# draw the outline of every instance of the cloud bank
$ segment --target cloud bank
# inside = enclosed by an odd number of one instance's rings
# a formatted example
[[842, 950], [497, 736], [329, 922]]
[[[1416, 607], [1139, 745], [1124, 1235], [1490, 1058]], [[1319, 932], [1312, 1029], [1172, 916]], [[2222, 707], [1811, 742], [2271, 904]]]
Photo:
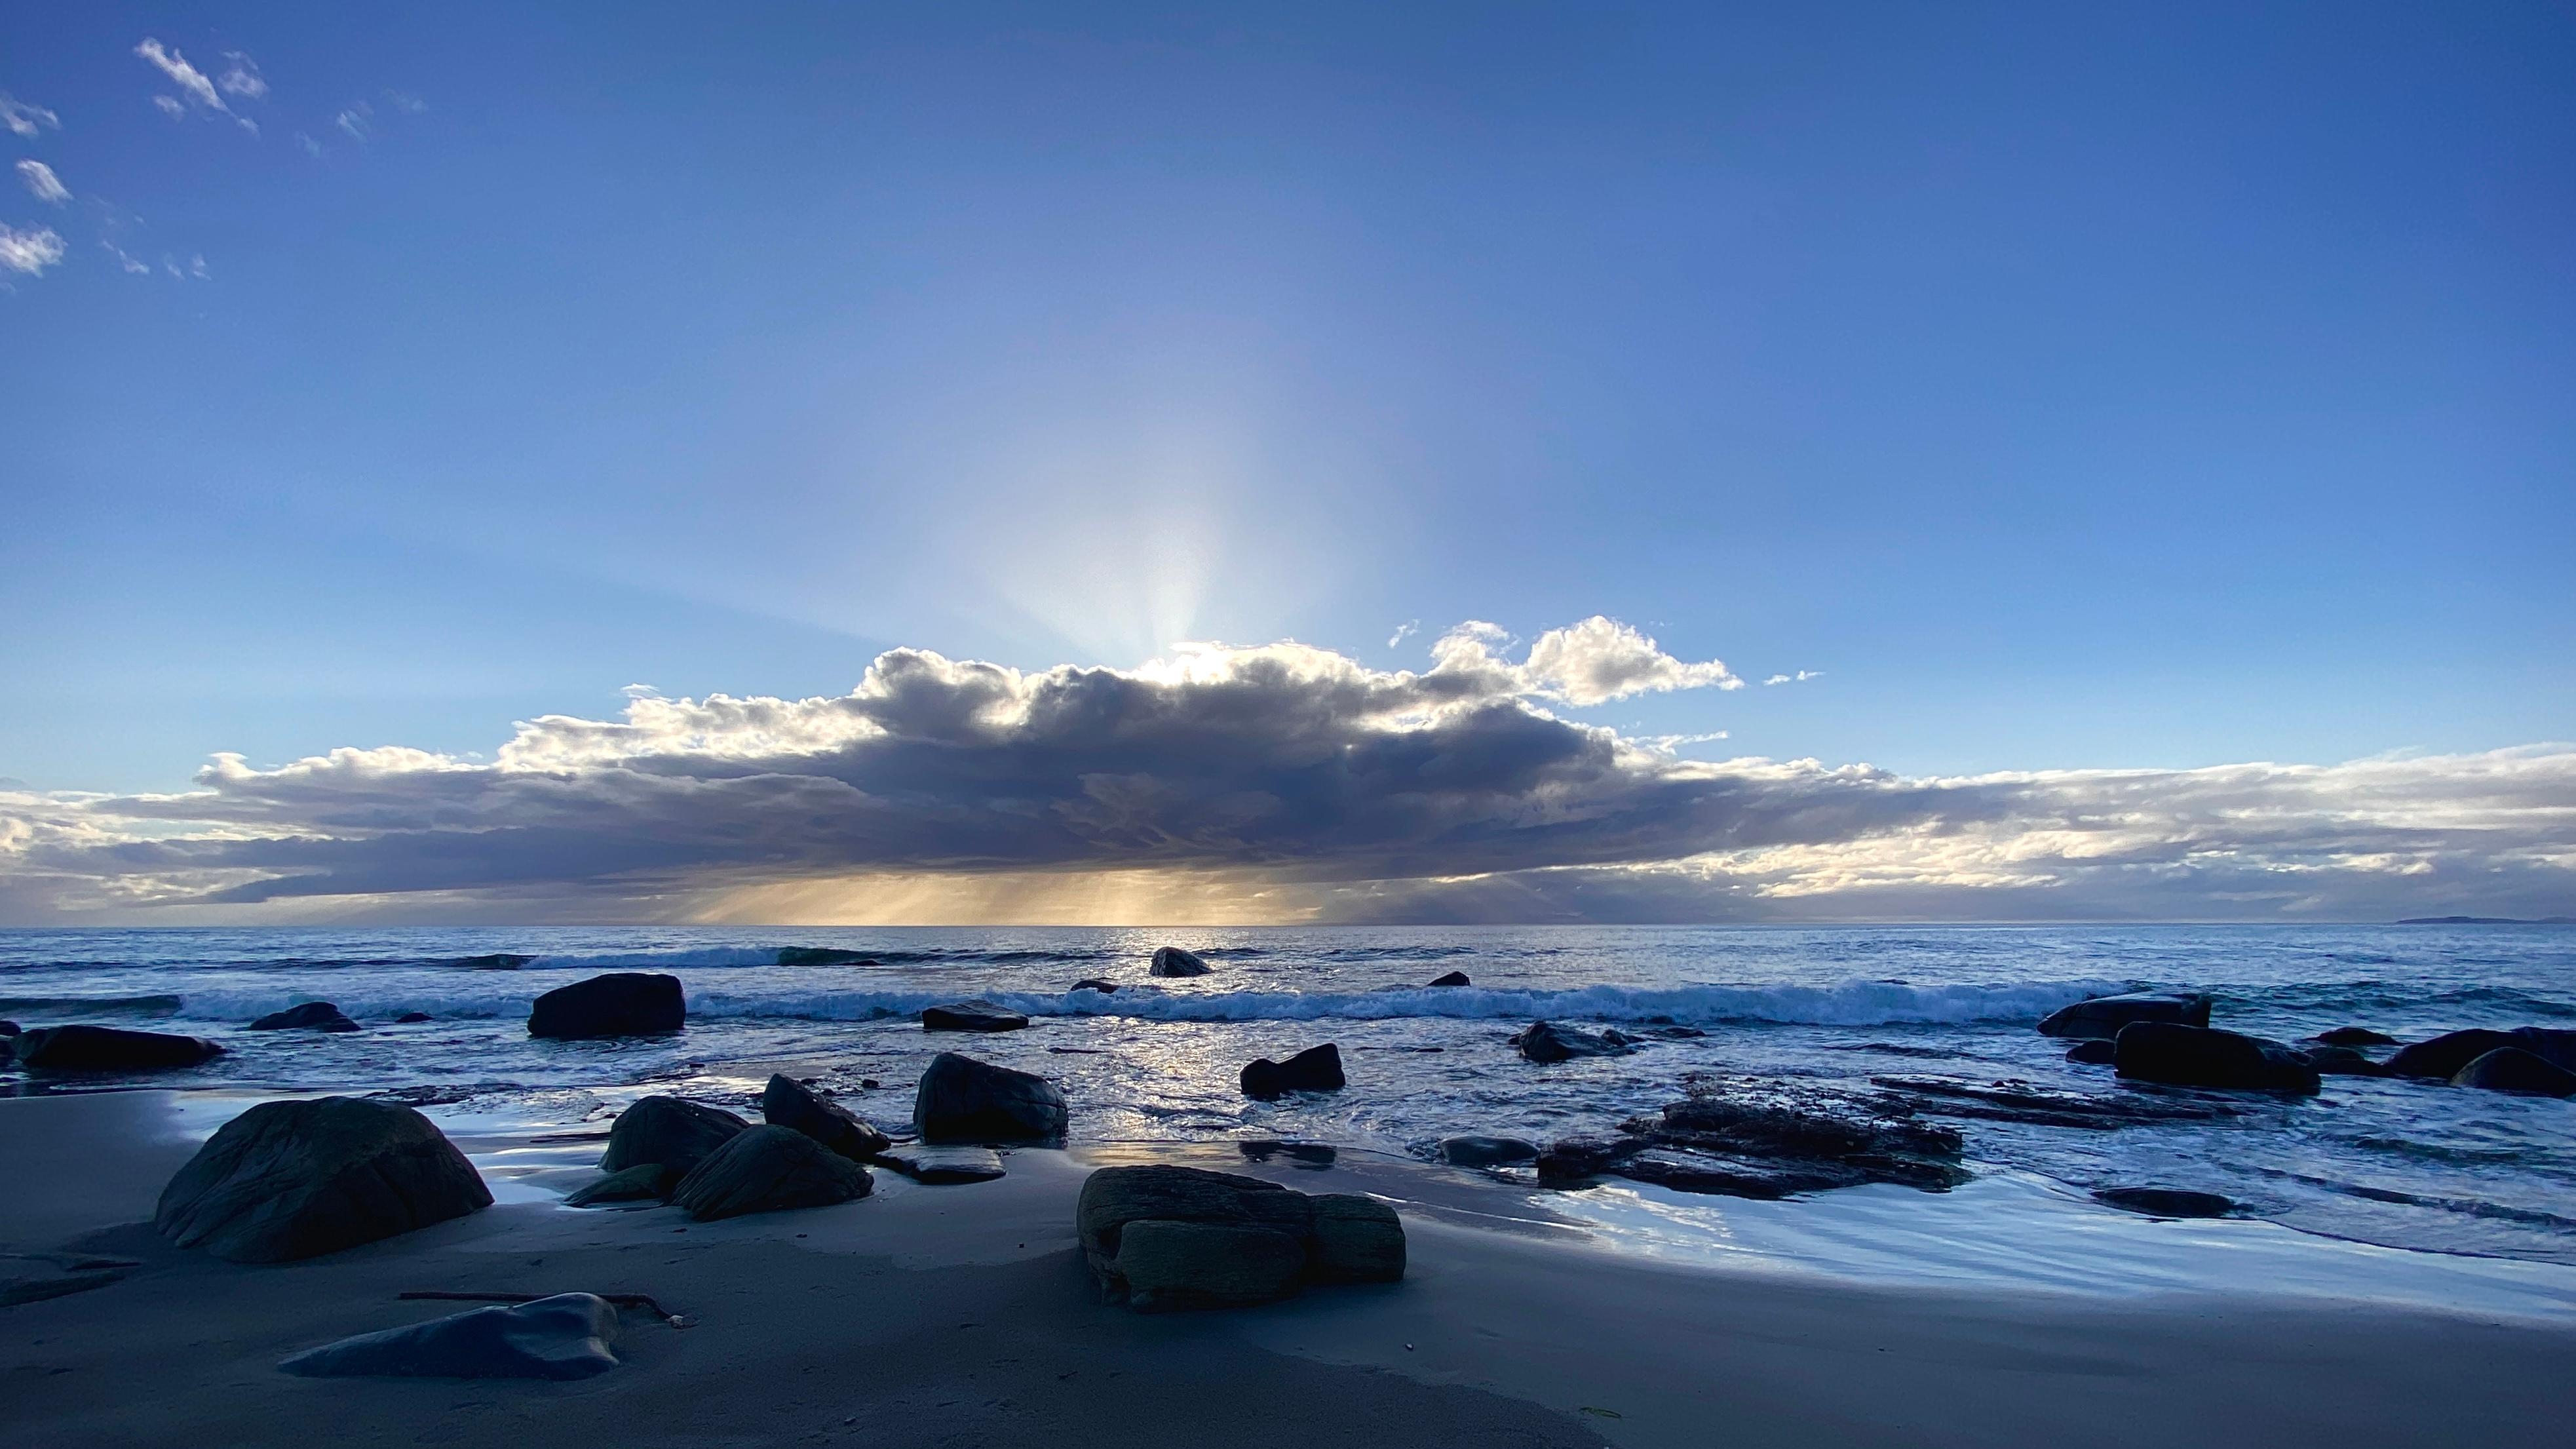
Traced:
[[620, 718], [527, 720], [488, 761], [402, 748], [346, 749], [264, 770], [219, 754], [186, 793], [124, 796], [0, 794], [0, 919], [270, 919], [319, 914], [492, 919], [1069, 919], [1073, 900], [1115, 900], [1131, 919], [1468, 920], [1983, 919], [2378, 919], [2424, 913], [2550, 914], [2576, 903], [2576, 748], [2539, 746], [2474, 755], [2178, 770], [2036, 771], [1935, 779], [1807, 760], [1700, 760], [1554, 712], [1660, 690], [1737, 688], [1724, 664], [1678, 660], [1632, 628], [1601, 617], [1540, 635], [1517, 661], [1503, 631], [1478, 623], [1444, 634], [1426, 671], [1381, 671], [1309, 645], [1189, 646], [1135, 670], [1063, 667], [1033, 673], [906, 648], [882, 654], [846, 696], [671, 699], [635, 690]]

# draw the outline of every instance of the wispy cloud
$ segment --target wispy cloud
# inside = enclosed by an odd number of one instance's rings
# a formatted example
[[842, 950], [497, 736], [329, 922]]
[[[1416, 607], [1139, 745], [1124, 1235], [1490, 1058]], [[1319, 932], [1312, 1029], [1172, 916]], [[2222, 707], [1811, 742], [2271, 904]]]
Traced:
[[1800, 670], [1793, 673], [1780, 673], [1769, 676], [1762, 682], [1766, 687], [1808, 681], [1822, 676], [1823, 671]]
[[50, 228], [19, 230], [0, 223], [0, 268], [30, 276], [40, 276], [45, 269], [62, 263], [66, 250], [62, 238]]
[[42, 129], [60, 129], [59, 117], [53, 110], [19, 100], [6, 91], [0, 91], [0, 125], [22, 138], [35, 138]]
[[172, 278], [182, 280], [206, 280], [211, 278], [211, 273], [203, 255], [194, 255], [184, 264], [175, 258], [165, 254], [163, 261], [163, 270]]
[[67, 202], [72, 195], [48, 164], [32, 159], [23, 159], [16, 163], [16, 171], [27, 188], [38, 200], [57, 205]]
[[1407, 638], [1419, 631], [1419, 620], [1410, 620], [1398, 626], [1387, 641], [1387, 647], [1392, 649], [1398, 646]]
[[151, 265], [126, 252], [112, 241], [102, 239], [99, 245], [117, 259], [123, 271], [131, 275], [149, 275], [152, 271]]
[[153, 104], [167, 115], [176, 118], [184, 118], [187, 113], [187, 106], [177, 97], [165, 94], [156, 94], [150, 98]]
[[384, 96], [388, 103], [404, 114], [417, 115], [425, 113], [429, 108], [425, 100], [416, 95], [396, 90], [386, 90]]
[[240, 51], [229, 51], [224, 54], [229, 65], [216, 83], [224, 94], [246, 99], [261, 99], [268, 94], [269, 86], [252, 57]]
[[300, 130], [295, 132], [293, 138], [297, 145], [309, 156], [317, 158], [324, 154], [324, 149], [320, 142], [308, 133]]
[[148, 36], [132, 52], [159, 70], [177, 87], [186, 99], [205, 109], [226, 114], [231, 114], [214, 81], [186, 60], [181, 53]]
[[340, 112], [335, 119], [335, 125], [354, 140], [364, 142], [370, 137], [373, 108], [364, 102], [358, 102]]

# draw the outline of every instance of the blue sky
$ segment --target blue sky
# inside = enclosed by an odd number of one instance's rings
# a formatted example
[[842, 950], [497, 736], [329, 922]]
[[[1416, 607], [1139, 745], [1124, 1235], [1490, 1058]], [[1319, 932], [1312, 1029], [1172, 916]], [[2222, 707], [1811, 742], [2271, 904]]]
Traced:
[[1627, 623], [1681, 662], [1722, 659], [1747, 688], [1645, 688], [1585, 706], [1541, 683], [1529, 707], [1677, 744], [1678, 758], [1861, 761], [1907, 777], [2471, 754], [2575, 736], [2576, 20], [2557, 6], [789, 7], [95, 6], [0, 21], [1, 149], [60, 181], [61, 201], [19, 167], [0, 209], [26, 265], [0, 270], [0, 614], [0, 774], [28, 793], [181, 791], [214, 751], [265, 769], [352, 745], [488, 758], [539, 715], [615, 716], [631, 683], [679, 696], [843, 696], [893, 647], [1014, 666], [1138, 665], [1182, 641], [1301, 641], [1379, 671], [1428, 669], [1430, 642], [1474, 619], [1523, 641], [1596, 614]]

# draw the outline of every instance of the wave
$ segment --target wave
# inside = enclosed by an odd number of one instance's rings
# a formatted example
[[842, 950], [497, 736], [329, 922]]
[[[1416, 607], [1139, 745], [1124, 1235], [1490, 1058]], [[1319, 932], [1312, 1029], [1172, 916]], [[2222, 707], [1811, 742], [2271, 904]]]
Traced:
[[82, 1017], [102, 1015], [114, 1016], [159, 1017], [179, 1014], [185, 1005], [183, 997], [173, 994], [111, 997], [80, 997], [40, 996], [0, 998], [0, 1017]]

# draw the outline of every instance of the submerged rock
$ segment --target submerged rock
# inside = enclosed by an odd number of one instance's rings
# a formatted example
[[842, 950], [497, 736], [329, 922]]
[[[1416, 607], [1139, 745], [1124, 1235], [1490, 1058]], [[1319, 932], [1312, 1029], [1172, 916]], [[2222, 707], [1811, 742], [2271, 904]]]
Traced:
[[2484, 1054], [2471, 1061], [2450, 1079], [2454, 1086], [2562, 1097], [2576, 1095], [2576, 1074], [2532, 1052], [2516, 1047], [2504, 1047]]
[[917, 1083], [914, 1120], [924, 1142], [1022, 1142], [1060, 1139], [1066, 1131], [1069, 1110], [1060, 1091], [1043, 1077], [985, 1063], [954, 1053], [937, 1054]]
[[430, 1014], [415, 1010], [402, 1013], [393, 1019], [396, 1024], [412, 1024], [428, 1022], [434, 1020]]
[[2310, 1040], [2333, 1046], [2358, 1047], [2396, 1044], [2396, 1038], [2376, 1031], [2356, 1026], [2345, 1026], [2330, 1029], [2316, 1034]]
[[535, 956], [519, 953], [488, 953], [459, 958], [450, 964], [460, 968], [479, 970], [517, 970], [535, 960]]
[[1871, 1083], [1904, 1095], [1898, 1105], [1907, 1116], [1917, 1113], [2070, 1128], [2104, 1130], [2175, 1121], [2209, 1121], [2235, 1115], [2233, 1108], [2211, 1102], [2161, 1099], [2134, 1093], [2096, 1095], [2051, 1089], [2012, 1079], [1982, 1082], [1950, 1077], [1876, 1076]]
[[410, 1107], [347, 1096], [261, 1103], [228, 1122], [175, 1174], [160, 1196], [153, 1222], [160, 1232], [180, 1247], [200, 1247], [231, 1262], [268, 1263], [308, 1258], [399, 1234], [485, 1208], [493, 1198], [476, 1170], [428, 1119]]
[[1090, 990], [1105, 994], [1115, 993], [1119, 988], [1116, 983], [1102, 978], [1086, 978], [1075, 983], [1069, 990], [1073, 991]]
[[1634, 1039], [1614, 1029], [1596, 1033], [1540, 1021], [1511, 1038], [1522, 1055], [1533, 1062], [1554, 1063], [1576, 1058], [1622, 1054], [1629, 1049]]
[[492, 1305], [422, 1323], [347, 1338], [290, 1356], [278, 1365], [283, 1371], [301, 1376], [399, 1376], [477, 1378], [515, 1377], [566, 1380], [588, 1377], [619, 1365], [612, 1348], [619, 1338], [617, 1311], [607, 1300], [587, 1293], [566, 1293], [509, 1306]]
[[1029, 1025], [1029, 1019], [1024, 1015], [1008, 1011], [987, 1000], [974, 999], [925, 1008], [920, 1015], [925, 1031], [948, 1031], [994, 1032], [1023, 1029]]
[[2133, 993], [2087, 999], [2067, 1006], [2045, 1018], [2037, 1027], [2040, 1034], [2059, 1037], [2114, 1038], [2124, 1026], [2137, 1022], [2153, 1022], [2207, 1027], [2212, 1000], [2207, 996], [2160, 993]]
[[641, 1097], [622, 1112], [614, 1122], [599, 1167], [612, 1174], [640, 1165], [659, 1164], [665, 1185], [685, 1175], [750, 1125], [742, 1118], [729, 1111], [667, 1095]]
[[2116, 1039], [2115, 1067], [2119, 1077], [2171, 1085], [2238, 1090], [2259, 1090], [2312, 1096], [2320, 1090], [2318, 1073], [2303, 1054], [2279, 1042], [2221, 1030], [2160, 1022], [2137, 1022], [2123, 1028]]
[[1401, 1278], [1405, 1265], [1402, 1225], [1393, 1210], [1369, 1198], [1345, 1195], [1311, 1197], [1259, 1179], [1183, 1167], [1146, 1166], [1102, 1168], [1087, 1178], [1076, 1208], [1077, 1237], [1104, 1296], [1139, 1311], [1223, 1307], [1270, 1301], [1296, 1293], [1308, 1283], [1392, 1282]]
[[910, 1145], [891, 1148], [879, 1154], [877, 1161], [924, 1185], [956, 1185], [995, 1180], [1008, 1175], [1000, 1155], [989, 1148], [962, 1145], [930, 1146]]
[[868, 1195], [874, 1182], [867, 1170], [802, 1133], [786, 1127], [765, 1125], [745, 1129], [703, 1160], [674, 1186], [670, 1200], [700, 1222], [748, 1214], [831, 1205]]
[[2200, 1191], [2152, 1187], [2114, 1187], [2095, 1190], [2091, 1195], [2105, 1204], [2145, 1215], [2173, 1218], [2212, 1218], [2225, 1216], [2237, 1207], [2233, 1200], [2222, 1195]]
[[1537, 1157], [1540, 1180], [1553, 1185], [1573, 1185], [1605, 1173], [1686, 1191], [1763, 1198], [1877, 1182], [1892, 1182], [1929, 1191], [1943, 1191], [1969, 1176], [1959, 1162], [1963, 1142], [1956, 1130], [1915, 1120], [1899, 1106], [1813, 1096], [1738, 1097], [1705, 1088], [1653, 1115], [1629, 1119], [1618, 1136], [1583, 1136], [1559, 1140]]
[[2111, 1039], [2093, 1038], [2080, 1041], [2066, 1051], [2064, 1059], [2072, 1063], [2095, 1065], [2108, 1065], [2114, 1062], [2116, 1055], [2115, 1043]]
[[1483, 1136], [1462, 1136], [1445, 1139], [1437, 1146], [1441, 1161], [1453, 1166], [1476, 1168], [1521, 1164], [1535, 1161], [1541, 1152], [1536, 1144], [1517, 1138]]
[[2352, 1047], [2327, 1044], [2319, 1044], [2304, 1049], [2302, 1053], [2314, 1069], [2322, 1075], [2385, 1076], [2391, 1075], [2388, 1068]]
[[543, 993], [535, 1000], [526, 1028], [532, 1037], [567, 1039], [666, 1034], [682, 1030], [685, 1023], [685, 1000], [681, 982], [673, 975], [655, 973], [621, 972], [596, 976]]
[[1158, 947], [1151, 957], [1150, 974], [1156, 977], [1193, 977], [1208, 974], [1213, 970], [1204, 959], [1186, 949], [1173, 946]]
[[1292, 1091], [1315, 1091], [1340, 1090], [1346, 1083], [1338, 1046], [1328, 1043], [1307, 1049], [1279, 1062], [1261, 1058], [1244, 1066], [1238, 1077], [1243, 1095], [1258, 1099], [1273, 1099]]
[[2384, 1063], [2392, 1075], [2449, 1079], [2475, 1059], [2493, 1050], [2524, 1045], [2512, 1033], [2485, 1029], [2470, 1029], [2448, 1033], [2402, 1047]]
[[14, 1038], [13, 1046], [18, 1066], [33, 1071], [74, 1072], [176, 1069], [197, 1066], [225, 1052], [222, 1046], [200, 1038], [83, 1024], [26, 1030]]
[[782, 948], [775, 955], [775, 964], [788, 967], [807, 966], [877, 964], [875, 959], [866, 953], [850, 949], [791, 946]]
[[802, 1132], [832, 1150], [855, 1161], [865, 1161], [885, 1151], [891, 1142], [887, 1135], [847, 1109], [784, 1074], [773, 1074], [761, 1095], [761, 1107], [765, 1122]]
[[1472, 982], [1468, 974], [1461, 971], [1452, 970], [1430, 981], [1427, 985], [1433, 987], [1461, 987], [1470, 986]]
[[661, 1198], [665, 1182], [664, 1170], [660, 1163], [647, 1162], [605, 1175], [567, 1195], [565, 1201], [568, 1206], [583, 1207], [596, 1203], [632, 1201]]
[[257, 1018], [248, 1024], [246, 1029], [255, 1031], [304, 1029], [331, 1032], [353, 1032], [361, 1030], [359, 1024], [345, 1016], [332, 1002], [308, 1002]]

